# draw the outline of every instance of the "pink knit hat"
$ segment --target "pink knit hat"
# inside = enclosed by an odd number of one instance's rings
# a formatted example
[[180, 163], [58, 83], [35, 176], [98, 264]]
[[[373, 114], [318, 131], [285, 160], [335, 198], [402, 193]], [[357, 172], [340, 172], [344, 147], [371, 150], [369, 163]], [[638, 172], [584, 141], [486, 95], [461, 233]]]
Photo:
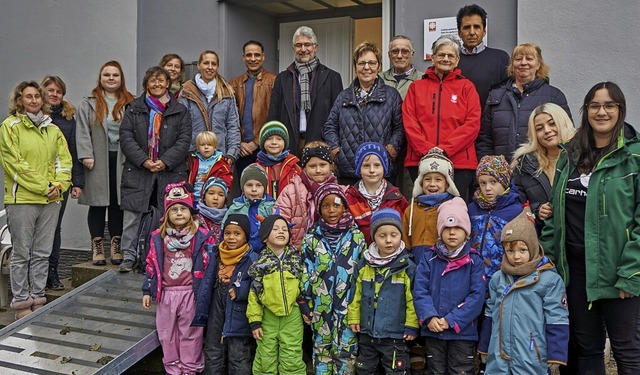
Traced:
[[190, 184], [189, 186], [183, 181], [175, 184], [169, 184], [165, 189], [164, 209], [166, 213], [170, 207], [176, 204], [181, 204], [189, 208], [192, 213], [195, 213], [193, 195], [189, 190]]
[[445, 227], [461, 227], [466, 233], [468, 237], [470, 234], [471, 226], [466, 204], [462, 198], [458, 197], [455, 197], [441, 204], [438, 209], [437, 230], [440, 237]]

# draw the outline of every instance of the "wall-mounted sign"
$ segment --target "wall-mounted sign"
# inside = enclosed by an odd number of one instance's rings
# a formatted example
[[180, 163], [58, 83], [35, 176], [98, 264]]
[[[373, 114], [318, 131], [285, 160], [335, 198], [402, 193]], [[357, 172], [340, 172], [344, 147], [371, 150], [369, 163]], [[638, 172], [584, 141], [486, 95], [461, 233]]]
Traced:
[[[461, 42], [460, 38], [458, 36], [456, 17], [443, 17], [445, 18], [425, 19], [424, 22], [424, 52], [423, 57], [425, 61], [431, 60], [431, 53], [432, 45], [441, 35], [451, 35]], [[487, 45], [487, 36], [486, 34], [482, 41]]]

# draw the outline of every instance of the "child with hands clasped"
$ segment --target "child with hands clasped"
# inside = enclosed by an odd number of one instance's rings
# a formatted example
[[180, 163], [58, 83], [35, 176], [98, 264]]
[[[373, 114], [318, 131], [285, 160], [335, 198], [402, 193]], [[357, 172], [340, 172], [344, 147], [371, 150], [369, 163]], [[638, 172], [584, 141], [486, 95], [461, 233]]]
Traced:
[[153, 232], [149, 250], [146, 260], [146, 274], [143, 284], [143, 296], [142, 303], [145, 309], [149, 309], [153, 298], [157, 303], [156, 316], [156, 326], [163, 353], [163, 362], [165, 370], [168, 374], [195, 374], [203, 370], [204, 358], [202, 351], [203, 328], [190, 326], [195, 317], [196, 305], [200, 305], [207, 296], [200, 292], [201, 281], [209, 265], [209, 255], [207, 248], [210, 244], [210, 237], [206, 230], [199, 228], [192, 216], [194, 212], [192, 196], [182, 183], [167, 185], [164, 206], [165, 211], [164, 220], [159, 229]]
[[385, 208], [375, 212], [371, 219], [371, 235], [375, 240], [364, 253], [364, 258], [358, 263], [358, 275], [355, 283], [356, 289], [353, 299], [348, 308], [348, 323], [353, 332], [360, 333], [358, 343], [359, 351], [356, 363], [357, 374], [377, 374], [379, 362], [381, 362], [386, 374], [406, 374], [410, 366], [409, 353], [405, 340], [414, 340], [418, 332], [418, 322], [413, 302], [411, 287], [416, 267], [406, 250], [402, 239], [402, 221], [396, 210]]
[[493, 276], [489, 285], [489, 295], [478, 347], [482, 362], [486, 362], [486, 374], [547, 374], [547, 366], [553, 370], [567, 363], [569, 328], [568, 314], [564, 284], [551, 261], [545, 256], [537, 237], [534, 217], [529, 208], [525, 207], [524, 211], [513, 220], [504, 226], [501, 237], [504, 250], [504, 254], [500, 269]]
[[224, 224], [222, 241], [211, 252], [211, 263], [203, 280], [201, 290], [206, 299], [206, 304], [198, 305], [194, 325], [207, 326], [205, 340], [205, 374], [219, 374], [250, 375], [255, 344], [246, 314], [248, 301], [250, 280], [248, 269], [258, 256], [250, 247], [247, 241], [250, 229], [249, 219], [243, 215], [233, 214], [228, 216]]
[[478, 337], [477, 318], [481, 313], [485, 298], [486, 287], [482, 260], [479, 255], [471, 246], [468, 240], [470, 225], [466, 204], [459, 196], [449, 201], [442, 203], [438, 209], [437, 227], [440, 238], [436, 244], [424, 253], [417, 266], [413, 293], [415, 306], [421, 328], [421, 335], [426, 337], [426, 354], [428, 374], [471, 374], [474, 368], [475, 346]]
[[256, 162], [266, 170], [268, 182], [266, 188], [266, 192], [276, 200], [284, 188], [292, 181], [293, 177], [301, 174], [301, 169], [298, 163], [300, 160], [288, 151], [289, 141], [289, 135], [285, 125], [278, 121], [271, 121], [264, 124], [261, 128], [259, 135], [261, 151], [258, 152]]
[[355, 369], [355, 356], [357, 352], [357, 337], [347, 323], [347, 308], [353, 297], [357, 263], [366, 247], [363, 233], [358, 228], [351, 213], [345, 196], [340, 186], [335, 184], [324, 184], [316, 191], [316, 206], [320, 214], [319, 222], [309, 230], [304, 239], [302, 248], [305, 270], [303, 274], [304, 296], [311, 309], [309, 320], [313, 334], [313, 363], [317, 375], [346, 374], [353, 374]]
[[249, 270], [251, 282], [247, 315], [254, 337], [257, 341], [257, 350], [253, 365], [253, 374], [278, 374], [305, 375], [307, 370], [302, 358], [303, 321], [299, 304], [303, 305], [300, 299], [301, 288], [302, 263], [299, 251], [289, 244], [290, 238], [289, 225], [282, 216], [272, 215], [263, 220], [259, 232], [260, 238], [266, 245], [259, 257], [252, 265]]
[[210, 177], [202, 187], [199, 204], [197, 205], [198, 213], [196, 217], [202, 228], [211, 231], [212, 239], [216, 245], [221, 237], [221, 229], [222, 221], [228, 209], [225, 205], [228, 192], [228, 185], [224, 180], [218, 177]]
[[195, 202], [199, 203], [201, 199], [201, 193], [204, 195], [203, 186], [208, 179], [212, 177], [218, 177], [225, 181], [226, 185], [230, 187], [233, 179], [233, 173], [229, 164], [221, 151], [217, 151], [218, 145], [218, 139], [215, 133], [210, 131], [203, 131], [196, 136], [196, 152], [189, 155], [188, 161], [189, 163], [189, 176], [187, 181], [194, 187], [194, 196]]
[[440, 204], [460, 195], [454, 183], [454, 170], [452, 162], [444, 155], [441, 149], [434, 147], [421, 159], [419, 166], [419, 174], [414, 183], [410, 207], [405, 209], [403, 219], [403, 241], [408, 250], [412, 253], [416, 262], [422, 258], [422, 254], [435, 244], [438, 238], [437, 227], [438, 208]]

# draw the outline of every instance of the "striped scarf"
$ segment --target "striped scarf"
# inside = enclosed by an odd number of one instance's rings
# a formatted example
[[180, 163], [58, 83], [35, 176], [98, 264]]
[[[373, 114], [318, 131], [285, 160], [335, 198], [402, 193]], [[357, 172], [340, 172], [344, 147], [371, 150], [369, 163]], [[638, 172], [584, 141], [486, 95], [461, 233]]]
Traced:
[[306, 63], [295, 62], [296, 69], [299, 73], [300, 88], [301, 94], [301, 106], [305, 112], [309, 112], [311, 108], [310, 87], [310, 73], [315, 70], [319, 62], [319, 58], [315, 57]]
[[148, 153], [149, 157], [152, 161], [156, 161], [158, 157], [159, 149], [160, 134], [159, 134], [163, 116], [170, 98], [169, 94], [165, 92], [164, 98], [167, 104], [164, 103], [157, 98], [150, 96], [147, 92], [145, 101], [150, 110], [148, 134]]

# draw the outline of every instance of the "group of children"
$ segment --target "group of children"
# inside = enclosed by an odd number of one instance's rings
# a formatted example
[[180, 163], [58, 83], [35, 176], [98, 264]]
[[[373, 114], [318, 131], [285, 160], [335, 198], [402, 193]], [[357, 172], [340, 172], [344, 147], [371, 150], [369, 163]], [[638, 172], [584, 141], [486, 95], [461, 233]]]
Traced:
[[213, 374], [306, 374], [303, 350], [305, 323], [311, 327], [313, 367], [316, 374], [377, 374], [381, 366], [388, 375], [410, 373], [409, 342], [417, 338], [425, 349], [429, 374], [473, 373], [477, 352], [487, 365], [487, 373], [547, 373], [547, 367], [566, 363], [568, 322], [563, 283], [538, 243], [532, 215], [521, 203], [511, 181], [510, 169], [503, 157], [484, 156], [477, 169], [479, 187], [468, 210], [453, 182], [453, 166], [440, 149], [432, 149], [421, 161], [410, 204], [384, 177], [389, 166], [385, 147], [372, 141], [360, 145], [354, 162], [363, 179], [349, 187], [336, 184], [330, 151], [324, 142], [307, 143], [300, 159], [287, 152], [288, 130], [275, 120], [264, 125], [260, 133], [260, 151], [256, 163], [247, 167], [240, 176], [242, 195], [226, 206], [232, 179], [231, 168], [217, 153], [215, 133], [203, 132], [196, 140], [197, 152], [190, 157], [191, 172], [188, 182], [167, 186], [164, 219], [160, 228], [153, 232], [143, 288], [143, 304], [146, 309], [155, 299], [158, 335], [163, 348], [165, 369], [168, 374], [193, 374], [203, 371]]

